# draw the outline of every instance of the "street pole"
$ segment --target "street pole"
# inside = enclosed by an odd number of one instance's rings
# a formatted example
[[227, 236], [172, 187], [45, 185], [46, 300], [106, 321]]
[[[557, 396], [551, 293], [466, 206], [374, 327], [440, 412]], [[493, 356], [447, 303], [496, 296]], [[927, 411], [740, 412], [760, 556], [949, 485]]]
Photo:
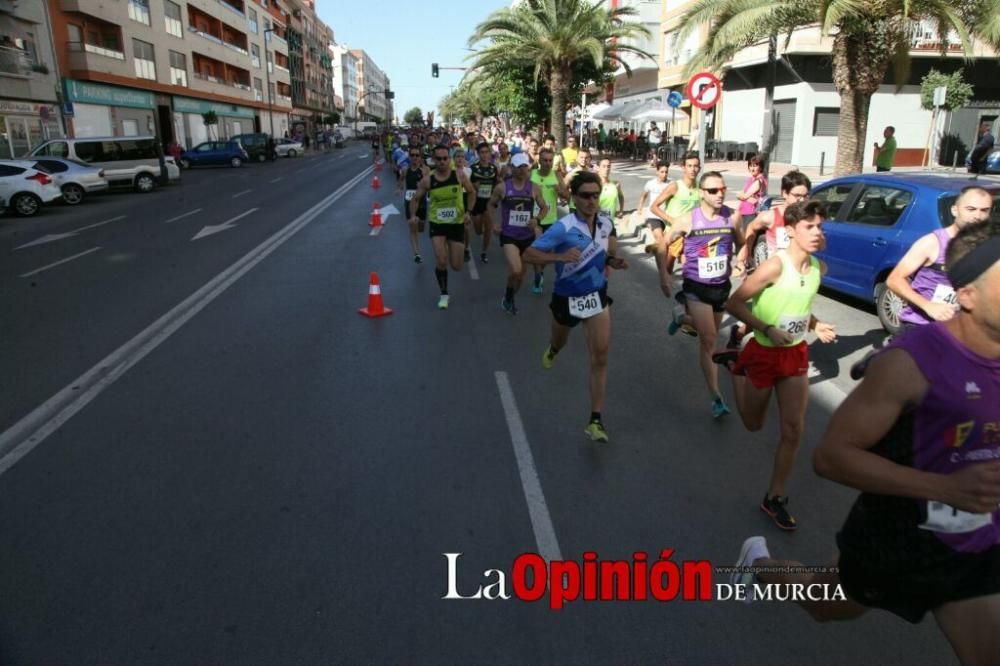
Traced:
[[274, 140], [273, 109], [273, 97], [270, 86], [270, 68], [271, 64], [269, 59], [268, 42], [269, 41], [268, 34], [274, 32], [273, 28], [268, 28], [264, 30], [264, 36], [265, 42], [264, 46], [265, 60], [265, 68], [267, 91], [269, 116], [270, 134], [271, 139]]

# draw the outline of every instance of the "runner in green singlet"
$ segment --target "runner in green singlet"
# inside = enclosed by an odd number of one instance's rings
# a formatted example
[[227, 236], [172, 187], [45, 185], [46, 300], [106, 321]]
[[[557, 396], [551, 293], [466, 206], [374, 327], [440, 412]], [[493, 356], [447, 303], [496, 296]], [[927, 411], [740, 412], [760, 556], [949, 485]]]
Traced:
[[600, 160], [598, 167], [598, 174], [601, 180], [602, 187], [599, 200], [599, 210], [615, 221], [620, 221], [624, 213], [624, 195], [619, 182], [611, 180], [611, 162], [607, 158]]
[[447, 269], [450, 262], [453, 271], [462, 271], [465, 234], [471, 221], [470, 212], [475, 203], [476, 191], [471, 182], [464, 173], [451, 169], [447, 146], [439, 145], [434, 148], [435, 169], [422, 179], [410, 202], [409, 213], [411, 224], [419, 224], [417, 213], [420, 201], [427, 195], [427, 217], [430, 228], [430, 235], [436, 258], [435, 275], [440, 289], [439, 308], [444, 310], [449, 306], [448, 279]]
[[[558, 199], [569, 199], [569, 191], [562, 183], [558, 174], [554, 168], [555, 151], [551, 148], [542, 148], [539, 152], [538, 167], [531, 171], [531, 181], [540, 188], [544, 199], [548, 206], [548, 212], [539, 222], [543, 234], [558, 218]], [[543, 293], [544, 281], [544, 265], [534, 265], [534, 280], [531, 293], [538, 294]]]
[[[683, 178], [669, 184], [650, 206], [650, 211], [664, 222], [666, 227], [672, 227], [678, 219], [697, 207], [700, 203], [700, 194], [697, 182], [701, 167], [700, 159], [697, 153], [689, 152], [683, 157]], [[660, 242], [645, 246], [646, 253], [655, 253], [656, 262], [660, 277], [661, 290], [668, 299], [672, 294], [672, 277], [674, 262], [683, 247], [683, 240], [671, 247], [669, 254], [667, 239], [670, 235], [664, 228]]]
[[[791, 475], [802, 437], [809, 392], [807, 332], [814, 331], [821, 342], [828, 343], [836, 341], [835, 326], [818, 321], [812, 314], [812, 303], [827, 267], [812, 255], [824, 245], [822, 225], [827, 213], [821, 202], [791, 203], [784, 212], [790, 245], [764, 262], [726, 301], [726, 310], [755, 332], [742, 351], [731, 348], [713, 354], [713, 360], [731, 369], [735, 401], [741, 418], [747, 429], [753, 432], [760, 430], [766, 421], [771, 394], [776, 393], [779, 413], [780, 435], [769, 486], [760, 507], [782, 530], [794, 530], [798, 525], [787, 509], [786, 485]], [[747, 306], [748, 299], [753, 299], [752, 309]]]

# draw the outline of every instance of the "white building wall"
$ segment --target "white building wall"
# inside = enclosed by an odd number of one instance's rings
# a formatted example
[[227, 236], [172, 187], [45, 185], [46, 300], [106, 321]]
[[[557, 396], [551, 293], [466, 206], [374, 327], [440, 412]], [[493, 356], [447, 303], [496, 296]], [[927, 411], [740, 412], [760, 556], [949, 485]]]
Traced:
[[925, 148], [933, 115], [931, 111], [922, 109], [920, 105], [920, 93], [919, 86], [904, 86], [900, 94], [895, 94], [895, 87], [891, 85], [883, 85], [873, 97], [870, 109], [865, 152], [864, 165], [872, 165], [875, 142], [882, 143], [884, 128], [888, 125], [894, 126], [898, 150], [908, 148]]

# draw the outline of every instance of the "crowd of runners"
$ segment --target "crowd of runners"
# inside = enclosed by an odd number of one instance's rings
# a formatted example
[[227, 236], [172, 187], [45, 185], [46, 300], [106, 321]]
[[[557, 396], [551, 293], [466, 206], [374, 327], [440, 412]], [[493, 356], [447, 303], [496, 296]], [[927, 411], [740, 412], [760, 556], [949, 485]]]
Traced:
[[[851, 368], [858, 385], [834, 414], [813, 458], [818, 474], [862, 491], [838, 536], [834, 565], [824, 574], [786, 573], [799, 563], [774, 560], [763, 536], [746, 539], [734, 581], [840, 583], [847, 592], [847, 601], [801, 603], [816, 619], [850, 619], [875, 606], [917, 623], [930, 610], [964, 664], [994, 664], [1000, 657], [1000, 396], [1000, 228], [992, 218], [993, 195], [977, 183], [963, 189], [952, 207], [953, 223], [918, 240], [889, 277], [888, 285], [905, 303], [904, 332]], [[656, 262], [668, 335], [681, 331], [698, 337], [697, 353], [713, 419], [731, 413], [718, 382], [720, 367], [731, 377], [733, 404], [748, 431], [761, 430], [774, 395], [780, 426], [772, 473], [759, 507], [783, 530], [797, 529], [785, 493], [802, 440], [809, 393], [807, 335], [812, 332], [821, 343], [835, 343], [836, 327], [813, 316], [811, 306], [827, 267], [813, 255], [825, 246], [823, 204], [810, 200], [811, 180], [797, 170], [782, 175], [779, 199], [766, 211], [754, 205], [768, 192], [757, 161], [735, 208], [725, 205], [727, 186], [720, 172], [705, 171], [696, 152], [681, 159], [682, 178], [670, 182], [667, 164], [658, 163], [636, 206]], [[440, 309], [450, 307], [449, 270], [459, 272], [475, 251], [484, 264], [495, 236], [507, 266], [500, 307], [515, 316], [518, 297], [531, 265], [531, 291], [544, 293], [546, 265], [554, 265], [549, 339], [540, 358], [543, 369], [552, 369], [572, 329], [582, 324], [589, 357], [590, 416], [584, 433], [596, 442], [610, 441], [603, 419], [610, 338], [609, 271], [629, 268], [616, 247], [626, 203], [606, 158], [594, 165], [589, 151], [570, 138], [561, 149], [553, 136], [526, 136], [516, 146], [478, 134], [418, 130], [397, 138], [389, 153], [407, 211], [414, 262], [423, 262], [420, 233], [429, 230]], [[738, 321], [727, 332], [719, 331], [726, 312]], [[752, 252], [760, 235], [766, 238], [766, 252]], [[682, 285], [675, 291], [676, 270]]]

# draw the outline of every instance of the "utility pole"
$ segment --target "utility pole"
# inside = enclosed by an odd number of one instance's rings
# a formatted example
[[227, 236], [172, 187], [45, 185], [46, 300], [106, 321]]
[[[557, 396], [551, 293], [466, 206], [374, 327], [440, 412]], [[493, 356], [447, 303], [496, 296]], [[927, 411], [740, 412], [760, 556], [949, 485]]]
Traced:
[[269, 34], [274, 32], [274, 28], [266, 28], [263, 32], [264, 36], [265, 70], [266, 75], [270, 132], [270, 138], [274, 141], [273, 109], [273, 96], [271, 91], [270, 74], [271, 65], [270, 54], [268, 50]]

